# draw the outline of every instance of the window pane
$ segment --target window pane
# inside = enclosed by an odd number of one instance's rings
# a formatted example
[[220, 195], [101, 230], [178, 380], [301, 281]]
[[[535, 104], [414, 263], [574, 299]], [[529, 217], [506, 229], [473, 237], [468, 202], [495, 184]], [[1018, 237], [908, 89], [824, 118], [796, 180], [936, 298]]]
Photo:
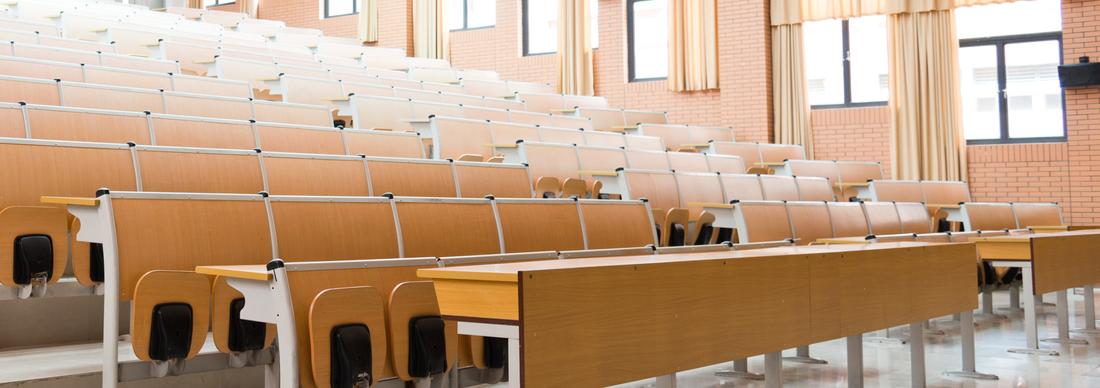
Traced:
[[1007, 81], [1009, 136], [1014, 138], [1029, 137], [1063, 137], [1063, 119], [1061, 99], [1061, 90], [1057, 70], [1061, 55], [1058, 40], [1012, 44], [1005, 45], [1005, 56]]
[[889, 100], [888, 50], [886, 36], [886, 16], [873, 16], [849, 19], [849, 52], [851, 92], [852, 103], [867, 102], [880, 102]]
[[810, 105], [820, 105], [843, 104], [844, 100], [842, 41], [842, 22], [838, 20], [824, 20], [826, 21], [805, 22], [803, 26], [805, 65], [809, 99]]
[[556, 52], [557, 44], [557, 27], [558, 5], [558, 1], [534, 0], [527, 0], [527, 18], [526, 22], [527, 30], [527, 54], [536, 54]]
[[486, 27], [495, 25], [496, 19], [496, 0], [467, 0], [467, 11], [468, 23], [467, 28], [473, 28]]
[[963, 110], [963, 125], [966, 139], [995, 139], [1000, 138], [1000, 124], [997, 67], [997, 55], [995, 46], [960, 47], [959, 55], [961, 91]]
[[446, 0], [446, 19], [448, 29], [453, 30], [464, 29], [464, 0]]
[[667, 1], [659, 0], [633, 2], [633, 47], [634, 79], [664, 78], [668, 76], [668, 40]]
[[590, 27], [591, 44], [592, 48], [599, 48], [599, 25], [598, 21], [599, 13], [599, 0], [589, 0], [588, 3], [591, 28]]
[[354, 13], [354, 0], [326, 0], [328, 5], [328, 11], [327, 16], [336, 16], [345, 15], [349, 14]]
[[956, 14], [957, 34], [959, 39], [1026, 34], [1044, 32], [1061, 31], [1061, 15], [1060, 0], [1034, 0], [1030, 1], [1018, 1], [1010, 3], [980, 6], [964, 7], [955, 10]]

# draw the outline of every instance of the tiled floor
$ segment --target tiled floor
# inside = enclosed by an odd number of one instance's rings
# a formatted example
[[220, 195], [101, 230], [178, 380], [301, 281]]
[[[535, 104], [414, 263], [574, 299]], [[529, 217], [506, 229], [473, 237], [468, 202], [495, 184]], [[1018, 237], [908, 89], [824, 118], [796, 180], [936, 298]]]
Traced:
[[[1061, 345], [1042, 342], [1041, 347], [1060, 350], [1061, 356], [1037, 356], [1008, 353], [1005, 349], [1024, 346], [1023, 320], [1022, 313], [999, 309], [998, 314], [1008, 314], [1009, 320], [992, 320], [988, 317], [976, 316], [977, 362], [979, 372], [998, 374], [1000, 380], [984, 381], [942, 376], [943, 371], [959, 369], [961, 353], [958, 332], [958, 324], [945, 317], [935, 322], [936, 328], [946, 331], [946, 336], [925, 336], [927, 383], [928, 387], [1100, 387], [1100, 335], [1071, 334], [1072, 337], [1090, 340], [1088, 345]], [[811, 355], [829, 361], [825, 366], [784, 362], [783, 377], [784, 387], [847, 387], [846, 346], [844, 339], [812, 345]], [[910, 387], [909, 349], [908, 345], [864, 343], [864, 382], [867, 387]], [[714, 372], [730, 367], [728, 363], [682, 372], [677, 375], [678, 387], [763, 387], [765, 382], [715, 377]], [[1056, 336], [1056, 319], [1053, 306], [1045, 306], [1039, 311], [1040, 339]], [[1071, 295], [1071, 328], [1083, 327], [1081, 295]], [[763, 356], [749, 359], [750, 370], [761, 373], [765, 370]], [[624, 388], [654, 386], [654, 380], [650, 379], [618, 386]], [[1007, 306], [1008, 296], [1006, 292], [996, 292], [994, 306]], [[898, 335], [905, 335], [903, 328], [896, 328], [892, 332]], [[785, 354], [794, 354], [792, 349]]]

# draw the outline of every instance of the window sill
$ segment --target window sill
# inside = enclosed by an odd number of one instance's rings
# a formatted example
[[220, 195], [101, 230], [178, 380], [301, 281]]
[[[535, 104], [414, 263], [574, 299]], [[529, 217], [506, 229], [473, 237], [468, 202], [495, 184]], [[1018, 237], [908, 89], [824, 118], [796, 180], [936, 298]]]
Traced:
[[967, 145], [1000, 145], [1023, 144], [1046, 143], [1063, 143], [1068, 142], [1068, 137], [1037, 137], [1035, 138], [1020, 138], [998, 139], [983, 139], [967, 140]]
[[329, 15], [324, 17], [323, 19], [330, 19], [348, 16], [351, 16], [358, 15], [358, 11], [354, 13], [343, 14], [337, 15]]
[[632, 83], [641, 83], [650, 82], [663, 81], [667, 81], [667, 77], [657, 77], [653, 78], [641, 78], [633, 79], [628, 82]]
[[811, 105], [811, 110], [841, 109], [850, 108], [880, 107], [888, 106], [888, 101], [881, 101], [879, 102], [865, 102], [859, 103], [839, 104], [817, 105]]
[[556, 50], [551, 52], [530, 53], [524, 53], [523, 57], [531, 57], [544, 56], [557, 54]]
[[453, 29], [448, 32], [459, 32], [472, 31], [481, 30], [492, 29], [496, 27], [495, 25], [489, 25], [491, 26], [471, 27], [470, 28], [454, 29]]

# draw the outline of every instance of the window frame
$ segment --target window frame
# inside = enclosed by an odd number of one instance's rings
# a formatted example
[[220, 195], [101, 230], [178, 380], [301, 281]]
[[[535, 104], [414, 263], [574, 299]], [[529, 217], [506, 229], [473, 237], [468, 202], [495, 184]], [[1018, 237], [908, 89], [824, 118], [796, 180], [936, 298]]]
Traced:
[[522, 0], [521, 5], [522, 11], [521, 15], [522, 33], [522, 53], [524, 57], [532, 56], [536, 56], [557, 54], [557, 50], [546, 52], [539, 52], [533, 53], [529, 52], [529, 23], [528, 14], [529, 8], [528, 4], [529, 0]]
[[[1067, 118], [1065, 106], [1066, 96], [1065, 90], [1061, 89], [1062, 117], [1062, 136], [1034, 137], [1010, 137], [1009, 132], [1010, 127], [1009, 118], [1007, 87], [1007, 66], [1005, 52], [1005, 46], [1009, 44], [1051, 41], [1057, 41], [1059, 48], [1059, 65], [1064, 64], [1064, 48], [1062, 31], [1053, 32], [961, 39], [959, 41], [959, 48], [989, 46], [994, 46], [997, 58], [998, 113], [1000, 128], [1000, 137], [993, 139], [966, 139], [967, 145], [1006, 144], [1067, 142]], [[961, 129], [965, 131], [965, 127]]]
[[[463, 12], [462, 16], [463, 26], [462, 28], [448, 30], [452, 32], [461, 31], [466, 31], [484, 29], [496, 27], [495, 20], [495, 16], [494, 19], [494, 23], [490, 25], [475, 27], [469, 27], [469, 0], [461, 0], [463, 5]], [[526, 5], [526, 1], [524, 1], [524, 8]], [[495, 10], [494, 10], [494, 16], [495, 14]]]
[[220, 6], [234, 4], [236, 3], [236, 0], [231, 0], [223, 3], [222, 0], [213, 0], [214, 4], [206, 5], [205, 8], [215, 7]]
[[[811, 105], [811, 109], [826, 109], [849, 108], [876, 107], [888, 105], [889, 100], [878, 101], [856, 102], [852, 101], [851, 67], [850, 50], [850, 38], [849, 19], [842, 19], [841, 26], [842, 73], [844, 102], [836, 104], [829, 104]], [[889, 55], [885, 52], [884, 55]]]
[[359, 13], [358, 6], [359, 1], [351, 0], [352, 4], [352, 12], [350, 13], [335, 15], [329, 15], [329, 5], [331, 0], [322, 0], [323, 4], [322, 15], [324, 19], [346, 16], [355, 15]]
[[661, 77], [636, 78], [635, 69], [635, 52], [634, 29], [635, 24], [634, 17], [634, 4], [639, 2], [656, 1], [663, 1], [661, 0], [626, 0], [627, 46], [628, 76], [628, 82], [645, 82], [667, 80], [669, 76]]

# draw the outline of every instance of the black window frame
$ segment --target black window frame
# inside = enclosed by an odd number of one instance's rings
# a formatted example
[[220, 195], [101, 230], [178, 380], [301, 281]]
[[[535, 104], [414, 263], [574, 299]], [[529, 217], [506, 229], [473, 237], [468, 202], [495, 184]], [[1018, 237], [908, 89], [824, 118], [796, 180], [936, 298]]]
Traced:
[[634, 4], [639, 2], [658, 1], [663, 0], [626, 0], [627, 44], [628, 76], [628, 82], [643, 82], [667, 80], [669, 76], [661, 77], [636, 78], [635, 71], [635, 53], [634, 28], [635, 24], [634, 19]]
[[346, 16], [355, 15], [359, 13], [358, 6], [359, 2], [355, 0], [351, 0], [352, 4], [352, 12], [350, 13], [335, 15], [330, 15], [329, 10], [329, 4], [331, 0], [323, 0], [323, 15], [325, 19]]
[[225, 2], [220, 2], [223, 0], [213, 0], [214, 2], [215, 3], [205, 6], [206, 8], [220, 6], [234, 4], [236, 3], [236, 0], [233, 0]]
[[[483, 29], [490, 28], [494, 28], [496, 25], [494, 19], [494, 23], [490, 25], [474, 27], [469, 27], [469, 0], [460, 0], [463, 4], [463, 12], [462, 17], [463, 25], [461, 28], [448, 30], [453, 32], [456, 31], [463, 31]], [[494, 12], [495, 15], [495, 9]]]
[[[849, 108], [871, 107], [884, 106], [888, 105], [889, 100], [878, 101], [856, 102], [852, 102], [851, 70], [850, 47], [850, 37], [849, 20], [845, 19], [841, 21], [841, 33], [842, 43], [841, 48], [842, 52], [842, 73], [844, 92], [844, 102], [837, 104], [829, 104], [811, 105], [811, 109], [826, 109]], [[888, 55], [886, 52], [882, 55]]]
[[1000, 124], [1000, 137], [993, 139], [966, 139], [967, 145], [1039, 143], [1062, 142], [1067, 142], [1067, 128], [1065, 102], [1065, 89], [1061, 90], [1062, 114], [1062, 136], [1038, 137], [1020, 137], [1014, 138], [1009, 135], [1009, 117], [1007, 87], [1007, 65], [1005, 53], [1005, 46], [1009, 44], [1026, 43], [1048, 41], [1057, 41], [1059, 48], [1059, 65], [1064, 64], [1064, 54], [1063, 35], [1061, 31], [1053, 32], [1038, 33], [963, 39], [959, 39], [959, 48], [990, 46], [994, 46], [997, 58], [998, 107]]
[[522, 0], [521, 8], [522, 7], [521, 21], [522, 27], [522, 50], [523, 56], [530, 56], [551, 55], [557, 53], [556, 49], [552, 51], [532, 53], [529, 50], [529, 35], [528, 6], [528, 0]]

